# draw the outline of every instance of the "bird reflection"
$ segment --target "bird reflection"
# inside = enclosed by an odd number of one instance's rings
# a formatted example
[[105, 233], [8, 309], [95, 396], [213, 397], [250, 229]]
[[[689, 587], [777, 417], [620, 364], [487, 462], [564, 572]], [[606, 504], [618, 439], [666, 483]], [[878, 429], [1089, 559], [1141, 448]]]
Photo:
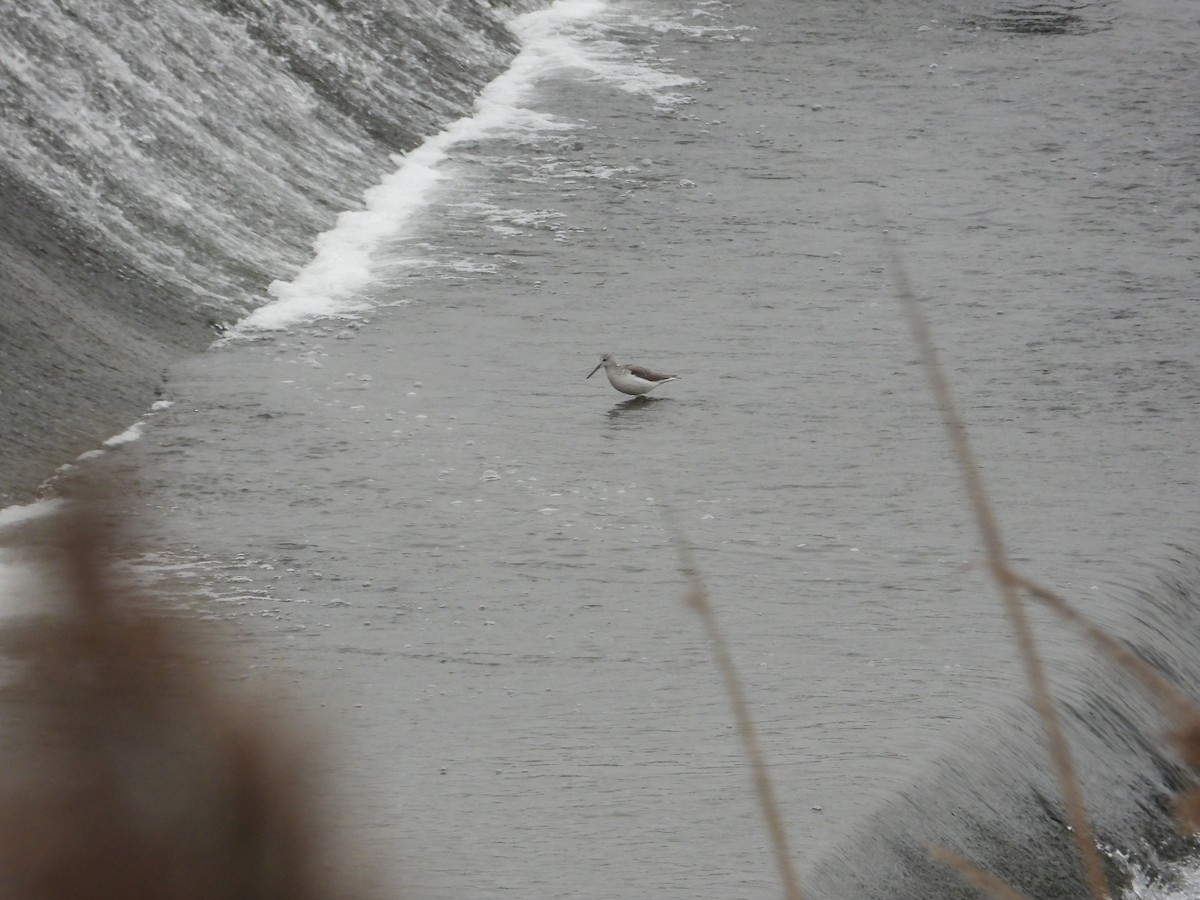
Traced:
[[668, 398], [663, 398], [643, 396], [637, 396], [630, 399], [616, 404], [606, 413], [609, 417], [615, 419], [627, 413], [643, 410], [661, 403], [668, 402]]

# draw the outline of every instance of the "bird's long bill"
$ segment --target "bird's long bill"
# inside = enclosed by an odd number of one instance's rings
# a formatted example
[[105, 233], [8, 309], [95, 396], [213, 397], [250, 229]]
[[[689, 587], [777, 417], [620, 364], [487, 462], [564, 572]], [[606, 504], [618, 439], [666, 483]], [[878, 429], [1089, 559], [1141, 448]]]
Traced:
[[592, 371], [589, 375], [585, 377], [585, 380], [595, 374], [603, 365], [603, 359]]

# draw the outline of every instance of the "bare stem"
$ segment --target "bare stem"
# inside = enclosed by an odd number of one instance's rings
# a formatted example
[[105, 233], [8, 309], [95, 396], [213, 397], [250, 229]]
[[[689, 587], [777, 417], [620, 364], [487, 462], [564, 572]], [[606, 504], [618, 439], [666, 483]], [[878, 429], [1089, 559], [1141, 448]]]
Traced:
[[892, 246], [892, 270], [897, 292], [902, 302], [932, 392], [947, 432], [992, 571], [999, 586], [1046, 736], [1063, 794], [1068, 819], [1081, 856], [1085, 877], [1095, 900], [1108, 900], [1109, 891], [1093, 832], [1085, 811], [1082, 793], [1035, 638], [1015, 583], [1009, 578], [999, 577], [998, 573], [1010, 571], [1007, 552], [962, 420], [959, 415], [930, 330], [894, 242]]
[[1116, 663], [1136, 677], [1151, 696], [1155, 698], [1177, 723], [1200, 720], [1200, 708], [1187, 696], [1110, 635], [1075, 609], [1065, 598], [1048, 588], [1016, 572], [1006, 569], [998, 572], [997, 576], [1012, 582], [1049, 607], [1065, 619], [1080, 627], [1091, 641]]
[[751, 765], [757, 797], [766, 822], [787, 900], [804, 900], [788, 843], [787, 835], [757, 733], [737, 671], [708, 596], [708, 592], [695, 564], [691, 549], [676, 526], [674, 530], [675, 541], [688, 586], [685, 602], [698, 614], [708, 636], [715, 660], [733, 709], [746, 756]]
[[932, 847], [929, 852], [932, 859], [954, 868], [976, 887], [999, 900], [1029, 900], [1028, 896], [1013, 888], [1006, 883], [975, 865], [961, 856], [948, 849], [941, 847]]

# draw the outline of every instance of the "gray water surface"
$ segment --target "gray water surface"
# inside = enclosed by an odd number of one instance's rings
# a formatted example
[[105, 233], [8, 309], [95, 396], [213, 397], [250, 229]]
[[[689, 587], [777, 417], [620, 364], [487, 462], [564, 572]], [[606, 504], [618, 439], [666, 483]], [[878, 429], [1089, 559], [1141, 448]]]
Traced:
[[[773, 897], [779, 892], [736, 733], [701, 626], [689, 612], [666, 512], [691, 542], [750, 695], [799, 860], [806, 864], [915, 777], [949, 741], [1024, 688], [1002, 609], [974, 562], [980, 549], [887, 272], [890, 233], [930, 316], [1015, 558], [1105, 622], [1121, 622], [1112, 589], [1196, 523], [1197, 417], [1195, 92], [1181, 68], [1197, 42], [1186, 3], [1105, 4], [1102, 27], [1060, 36], [978, 29], [938, 4], [873, 4], [851, 17], [844, 8], [782, 2], [711, 7], [721, 32], [695, 32], [684, 7], [662, 13], [680, 27], [621, 24], [621, 41], [696, 82], [676, 106], [566, 77], [544, 87], [538, 107], [583, 123], [571, 134], [459, 149], [455, 174], [396, 257], [432, 247], [446, 264], [376, 285], [382, 306], [361, 323], [324, 323], [215, 350], [172, 371], [166, 410], [119, 462], [138, 465], [144, 488], [129, 501], [147, 523], [150, 565], [189, 566], [203, 613], [228, 620], [253, 681], [284, 686], [320, 723], [369, 857], [394, 861], [421, 897]], [[629, 401], [588, 372], [604, 351], [682, 376], [644, 401]], [[1075, 636], [1038, 616], [1055, 666], [1070, 667]], [[478, 206], [535, 214], [489, 228]]]

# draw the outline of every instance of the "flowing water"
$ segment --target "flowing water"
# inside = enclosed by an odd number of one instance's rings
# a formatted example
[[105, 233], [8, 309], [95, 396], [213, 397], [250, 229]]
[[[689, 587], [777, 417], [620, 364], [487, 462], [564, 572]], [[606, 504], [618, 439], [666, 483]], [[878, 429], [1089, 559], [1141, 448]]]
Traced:
[[[1184, 1], [1014, 8], [981, 4], [568, 3], [510, 18], [520, 51], [462, 119], [446, 118], [321, 238], [305, 267], [280, 266], [267, 295], [216, 316], [234, 327], [211, 350], [171, 366], [161, 402], [99, 464], [130, 480], [124, 505], [145, 534], [129, 564], [182, 606], [220, 622], [243, 656], [235, 677], [282, 692], [312, 714], [364, 851], [416, 897], [777, 897], [779, 888], [737, 734], [702, 627], [686, 607], [674, 528], [690, 543], [743, 677], [804, 881], [818, 897], [961, 897], [961, 883], [923, 860], [926, 842], [950, 844], [1038, 897], [1082, 896], [1049, 765], [1001, 604], [976, 562], [980, 547], [892, 285], [894, 245], [930, 319], [1014, 559], [1193, 690], [1197, 687], [1198, 288], [1194, 56], [1200, 27]], [[1127, 680], [1103, 667], [1072, 629], [1035, 612], [1102, 841], [1145, 897], [1169, 822], [1161, 804], [1180, 774], [1163, 754], [1160, 721]], [[615, 393], [593, 368], [602, 352], [681, 375], [643, 401]], [[283, 173], [303, 139], [280, 135], [264, 169]]]

